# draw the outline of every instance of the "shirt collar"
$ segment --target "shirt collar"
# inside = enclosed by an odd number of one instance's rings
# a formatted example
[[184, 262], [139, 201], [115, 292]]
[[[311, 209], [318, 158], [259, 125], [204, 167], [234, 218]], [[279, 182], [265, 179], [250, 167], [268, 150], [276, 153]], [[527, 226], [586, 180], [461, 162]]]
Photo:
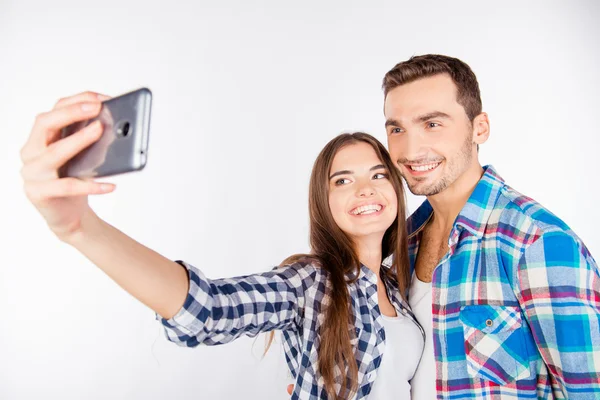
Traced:
[[[500, 194], [500, 190], [505, 184], [505, 182], [491, 165], [483, 167], [484, 173], [472, 193], [467, 202], [460, 212], [455, 221], [453, 231], [450, 236], [450, 241], [457, 236], [456, 231], [460, 228], [465, 229], [477, 237], [482, 237], [492, 212]], [[417, 234], [426, 224], [433, 213], [433, 208], [427, 199], [412, 215], [407, 219], [407, 225], [409, 238]]]
[[[366, 281], [372, 284], [376, 284], [378, 278], [376, 274], [370, 269], [368, 267], [361, 263], [359, 272], [358, 276], [358, 280]], [[387, 270], [391, 269], [391, 261], [389, 261], [390, 257], [388, 257], [382, 261], [381, 267], [383, 270]], [[354, 272], [349, 272], [347, 277], [351, 279], [355, 276]], [[384, 274], [380, 274], [384, 277], [387, 276]], [[388, 279], [384, 279], [385, 282]]]

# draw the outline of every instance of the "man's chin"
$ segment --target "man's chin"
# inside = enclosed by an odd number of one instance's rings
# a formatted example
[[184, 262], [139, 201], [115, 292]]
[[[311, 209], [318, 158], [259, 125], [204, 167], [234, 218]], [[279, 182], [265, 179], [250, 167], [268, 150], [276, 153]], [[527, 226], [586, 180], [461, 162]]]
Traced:
[[424, 196], [432, 196], [439, 193], [444, 189], [438, 187], [434, 184], [428, 184], [424, 182], [422, 183], [407, 183], [408, 188], [413, 195]]
[[416, 189], [411, 189], [409, 186], [409, 189], [413, 195], [420, 196], [429, 196], [431, 195], [429, 191], [425, 190], [420, 189], [422, 188]]
[[425, 176], [417, 177], [409, 175], [408, 177], [406, 173], [403, 174], [403, 176], [408, 188], [412, 194], [417, 195], [422, 195], [427, 196], [435, 189], [436, 183], [432, 176]]

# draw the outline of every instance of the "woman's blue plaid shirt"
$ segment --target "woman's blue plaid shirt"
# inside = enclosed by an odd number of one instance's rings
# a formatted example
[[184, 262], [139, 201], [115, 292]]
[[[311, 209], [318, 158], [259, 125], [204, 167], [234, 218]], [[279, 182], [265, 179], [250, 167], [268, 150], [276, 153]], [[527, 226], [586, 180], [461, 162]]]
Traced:
[[[200, 344], [209, 345], [225, 344], [243, 335], [252, 337], [262, 332], [282, 330], [285, 356], [296, 383], [291, 399], [327, 398], [324, 388], [324, 382], [318, 371], [319, 332], [322, 327], [324, 316], [321, 311], [329, 300], [330, 283], [325, 270], [307, 262], [298, 263], [260, 274], [213, 280], [207, 279], [200, 270], [184, 262], [179, 262], [188, 269], [190, 280], [189, 293], [182, 310], [170, 320], [162, 319], [168, 339], [182, 346], [193, 347]], [[370, 392], [384, 353], [385, 335], [377, 299], [377, 276], [370, 270], [362, 265], [357, 281], [348, 285], [356, 335], [352, 341], [358, 366], [358, 391], [355, 399], [366, 398]], [[399, 314], [411, 319], [421, 330], [407, 304], [402, 298], [394, 282], [383, 278], [390, 299]], [[339, 380], [335, 389], [341, 388]]]

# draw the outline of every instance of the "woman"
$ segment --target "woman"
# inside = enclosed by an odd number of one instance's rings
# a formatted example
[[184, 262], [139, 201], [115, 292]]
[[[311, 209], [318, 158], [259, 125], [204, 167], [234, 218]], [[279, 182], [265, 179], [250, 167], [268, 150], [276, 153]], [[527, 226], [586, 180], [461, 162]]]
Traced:
[[[90, 92], [59, 101], [53, 111], [38, 116], [30, 137], [22, 152], [25, 192], [58, 237], [81, 252], [126, 290], [157, 313], [170, 340], [185, 346], [224, 344], [242, 335], [253, 336], [261, 332], [282, 331], [287, 361], [296, 382], [292, 398], [410, 398], [410, 381], [418, 364], [423, 346], [423, 334], [404, 300], [408, 285], [408, 266], [404, 195], [399, 175], [384, 147], [373, 137], [363, 133], [340, 135], [326, 145], [314, 164], [310, 184], [310, 254], [292, 256], [280, 267], [269, 272], [242, 277], [214, 280], [207, 279], [200, 270], [182, 261], [175, 263], [138, 243], [99, 218], [88, 205], [87, 195], [113, 191], [115, 186], [67, 178], [59, 179], [56, 171], [62, 164], [100, 137], [101, 127], [93, 124], [66, 139], [58, 140], [60, 130], [71, 123], [94, 117], [100, 112], [102, 96]], [[381, 263], [389, 255], [392, 262]]]

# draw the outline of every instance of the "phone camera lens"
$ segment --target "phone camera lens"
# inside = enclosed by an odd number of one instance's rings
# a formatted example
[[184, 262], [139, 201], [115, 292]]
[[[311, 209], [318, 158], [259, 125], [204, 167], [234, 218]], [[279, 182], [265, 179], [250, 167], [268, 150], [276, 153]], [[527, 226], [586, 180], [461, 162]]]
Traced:
[[121, 124], [120, 125], [117, 129], [117, 135], [122, 137], [126, 137], [129, 133], [130, 128], [130, 124], [129, 122], [125, 122]]

